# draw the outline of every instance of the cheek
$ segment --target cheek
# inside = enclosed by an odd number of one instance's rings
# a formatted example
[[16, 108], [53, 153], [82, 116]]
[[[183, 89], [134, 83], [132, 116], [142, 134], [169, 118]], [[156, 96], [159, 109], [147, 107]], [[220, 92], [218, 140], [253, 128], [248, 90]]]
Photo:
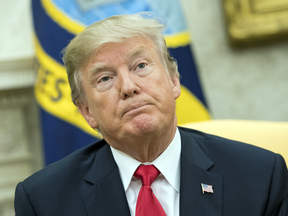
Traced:
[[165, 79], [161, 79], [161, 77], [157, 78], [159, 79], [147, 80], [146, 81], [143, 88], [147, 93], [158, 101], [164, 101], [170, 98], [171, 96], [173, 99], [173, 93], [171, 85], [172, 84]]
[[99, 119], [103, 119], [105, 122], [105, 119], [108, 119], [115, 118], [115, 117], [117, 110], [118, 104], [114, 96], [112, 98], [113, 94], [108, 94], [104, 93], [106, 94], [101, 94], [101, 97], [98, 97], [93, 100], [92, 103], [94, 102], [93, 106], [94, 108], [94, 115], [98, 117]]

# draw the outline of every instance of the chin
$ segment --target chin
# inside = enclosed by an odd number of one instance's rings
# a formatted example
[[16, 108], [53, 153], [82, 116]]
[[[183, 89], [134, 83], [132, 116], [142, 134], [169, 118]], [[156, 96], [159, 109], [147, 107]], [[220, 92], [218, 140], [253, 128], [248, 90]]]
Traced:
[[134, 118], [132, 122], [130, 122], [129, 129], [131, 134], [137, 135], [138, 136], [142, 136], [147, 135], [154, 132], [158, 131], [163, 122], [159, 121], [157, 117], [154, 117], [141, 116]]

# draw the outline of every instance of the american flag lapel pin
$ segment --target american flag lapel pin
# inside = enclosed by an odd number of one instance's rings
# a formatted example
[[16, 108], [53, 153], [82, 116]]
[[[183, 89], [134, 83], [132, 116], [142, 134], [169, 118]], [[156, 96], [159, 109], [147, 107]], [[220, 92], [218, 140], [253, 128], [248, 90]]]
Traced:
[[209, 185], [201, 183], [202, 191], [203, 195], [205, 193], [213, 193], [213, 189], [212, 185]]

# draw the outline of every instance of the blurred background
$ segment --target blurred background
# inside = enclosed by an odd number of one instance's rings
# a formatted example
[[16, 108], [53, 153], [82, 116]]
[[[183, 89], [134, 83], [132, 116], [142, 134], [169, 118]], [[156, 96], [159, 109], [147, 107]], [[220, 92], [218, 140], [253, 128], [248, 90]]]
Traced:
[[[167, 19], [167, 43], [171, 53], [178, 61], [184, 95], [177, 107], [177, 113], [181, 123], [204, 121], [211, 119], [235, 119], [288, 122], [288, 39], [285, 30], [287, 24], [282, 20], [270, 18], [269, 22], [276, 22], [273, 34], [266, 38], [268, 33], [263, 30], [259, 34], [251, 31], [255, 29], [265, 29], [263, 14], [276, 16], [280, 12], [282, 17], [286, 18], [288, 4], [274, 5], [271, 11], [267, 10], [270, 0], [252, 0], [248, 1], [234, 0], [227, 1], [223, 0], [181, 0], [157, 1], [147, 1], [147, 6], [143, 5], [143, 1], [135, 1], [139, 6], [156, 10]], [[55, 33], [57, 40], [63, 36], [67, 43], [70, 36], [78, 32], [91, 20], [78, 22], [77, 28], [67, 29], [67, 35], [55, 32], [49, 28], [49, 22], [58, 22], [54, 19], [57, 14], [50, 4], [53, 0], [0, 0], [0, 158], [0, 216], [7, 216], [14, 215], [13, 204], [15, 185], [42, 167], [59, 159], [80, 147], [100, 138], [98, 134], [94, 134], [82, 125], [84, 121], [72, 119], [63, 112], [79, 114], [75, 107], [66, 107], [66, 103], [54, 107], [44, 98], [48, 96], [52, 97], [54, 103], [70, 94], [69, 90], [61, 89], [67, 84], [62, 76], [63, 72], [60, 52], [64, 47], [58, 47], [57, 41], [50, 40], [49, 34]], [[51, 90], [53, 95], [48, 95], [50, 87], [45, 90], [45, 86], [49, 81], [48, 76], [56, 73], [58, 66], [60, 71], [55, 90]], [[247, 25], [250, 29], [244, 38], [231, 35], [233, 26], [243, 30]], [[55, 1], [59, 3], [57, 12], [67, 12], [65, 8], [59, 9], [61, 4], [80, 4], [78, 0]], [[99, 5], [89, 6], [93, 1], [85, 0], [90, 9], [81, 8], [79, 15], [84, 16], [92, 8], [96, 10]], [[244, 7], [246, 2], [250, 2], [250, 15], [242, 16], [248, 11]], [[109, 1], [95, 1], [99, 4], [112, 4], [113, 0]], [[174, 18], [168, 19], [165, 14], [172, 14], [175, 9]], [[67, 28], [58, 23], [56, 28]], [[257, 21], [251, 21], [253, 12]], [[161, 6], [165, 9], [165, 13], [158, 10]], [[45, 21], [50, 15], [51, 21]]]

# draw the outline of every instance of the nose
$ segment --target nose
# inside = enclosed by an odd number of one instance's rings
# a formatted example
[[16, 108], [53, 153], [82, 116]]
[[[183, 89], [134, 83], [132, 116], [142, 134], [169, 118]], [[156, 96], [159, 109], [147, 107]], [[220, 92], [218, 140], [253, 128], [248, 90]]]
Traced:
[[129, 97], [133, 96], [134, 94], [138, 94], [140, 91], [140, 89], [136, 82], [136, 75], [127, 70], [128, 71], [123, 71], [119, 73], [118, 78], [120, 93], [122, 99], [124, 100], [128, 98]]

